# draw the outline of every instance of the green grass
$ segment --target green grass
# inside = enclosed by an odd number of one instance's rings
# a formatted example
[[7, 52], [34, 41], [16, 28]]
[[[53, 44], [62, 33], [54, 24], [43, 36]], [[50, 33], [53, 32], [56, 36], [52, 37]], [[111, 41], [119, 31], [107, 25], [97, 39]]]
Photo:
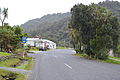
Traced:
[[109, 58], [112, 58], [120, 60], [120, 58], [119, 57], [115, 57], [109, 56]]
[[22, 64], [22, 65], [15, 67], [19, 69], [31, 70], [32, 69], [33, 61], [31, 57], [26, 57], [27, 60], [28, 58], [28, 64]]
[[120, 64], [120, 61], [112, 60], [113, 59], [109, 59], [105, 60], [101, 60], [104, 62], [116, 64]]
[[[16, 57], [18, 58], [13, 58], [3, 61], [0, 62], [0, 66], [3, 67], [12, 67], [16, 68], [21, 69], [31, 70], [32, 68], [33, 61], [31, 57], [27, 57], [21, 58], [23, 57]], [[28, 62], [28, 64], [22, 64], [22, 60], [27, 60]]]
[[[113, 60], [111, 59], [101, 60], [91, 59], [94, 60], [101, 62], [109, 63], [116, 64], [120, 64], [120, 61]], [[73, 55], [78, 56], [83, 58], [86, 58], [88, 56], [85, 54], [80, 54], [78, 53]], [[110, 58], [120, 59], [120, 58], [116, 57], [112, 57]]]
[[56, 49], [68, 49], [65, 47], [57, 46]]
[[20, 61], [21, 63], [20, 59], [16, 58], [13, 58], [3, 61], [0, 62], [0, 66], [3, 67], [11, 67], [15, 65], [19, 65]]
[[1, 70], [0, 68], [0, 80], [15, 80], [13, 79], [18, 80], [27, 80], [24, 75], [17, 73], [4, 70]]
[[0, 52], [0, 56], [7, 56], [12, 55], [10, 53], [2, 52]]
[[24, 49], [16, 49], [16, 50], [12, 52], [15, 54], [21, 53], [25, 51]]
[[39, 49], [31, 49], [28, 51], [39, 51]]

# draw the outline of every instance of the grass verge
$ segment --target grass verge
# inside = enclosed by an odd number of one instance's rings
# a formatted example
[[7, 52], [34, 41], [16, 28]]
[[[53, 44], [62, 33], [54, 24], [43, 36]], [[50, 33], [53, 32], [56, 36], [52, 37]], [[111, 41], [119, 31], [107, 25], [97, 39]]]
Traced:
[[4, 70], [1, 70], [0, 68], [0, 80], [27, 80], [24, 75], [17, 73], [12, 72]]
[[[120, 64], [120, 61], [118, 61], [110, 59], [105, 59], [107, 60], [97, 60], [96, 61], [109, 63], [116, 64]], [[78, 56], [83, 58], [86, 58], [88, 56], [85, 54], [80, 54], [78, 53], [73, 55]], [[113, 58], [120, 59], [120, 58], [114, 57], [110, 57]], [[93, 59], [91, 60], [95, 60], [96, 59]]]
[[18, 65], [20, 65], [21, 61], [20, 59], [16, 58], [13, 58], [3, 61], [0, 62], [0, 66], [3, 67], [14, 67]]
[[106, 60], [101, 60], [101, 61], [109, 63], [118, 64], [120, 64], [120, 61], [112, 60], [113, 59], [108, 59]]
[[[32, 66], [33, 62], [31, 57], [27, 57], [21, 58], [22, 57], [18, 57], [16, 58], [12, 58], [4, 61], [0, 61], [0, 66], [3, 67], [9, 67], [21, 69], [31, 70], [32, 68]], [[25, 60], [27, 63], [24, 63]]]
[[10, 53], [2, 52], [0, 52], [0, 56], [7, 56], [12, 55]]
[[112, 58], [120, 60], [120, 58], [119, 57], [115, 57], [109, 56], [109, 58]]
[[56, 49], [68, 49], [65, 47], [57, 46]]
[[31, 70], [32, 69], [33, 61], [31, 57], [27, 57], [25, 58], [29, 61], [28, 62], [27, 64], [23, 64], [19, 66], [15, 67], [18, 69], [20, 69]]

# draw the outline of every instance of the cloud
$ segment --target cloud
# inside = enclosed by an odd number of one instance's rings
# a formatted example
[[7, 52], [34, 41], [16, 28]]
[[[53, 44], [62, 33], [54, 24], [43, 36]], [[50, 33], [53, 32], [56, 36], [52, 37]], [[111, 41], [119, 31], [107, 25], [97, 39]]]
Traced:
[[63, 12], [61, 13], [68, 12], [69, 12], [71, 8], [72, 8], [74, 4], [80, 3], [89, 4], [92, 2], [95, 2], [96, 3], [100, 1], [104, 1], [102, 0], [1, 0], [0, 3], [0, 7], [5, 7], [9, 8], [9, 16], [7, 21], [5, 21], [11, 24], [9, 25], [15, 25], [20, 24], [18, 25], [22, 24], [31, 19], [43, 17], [41, 16], [48, 14]]

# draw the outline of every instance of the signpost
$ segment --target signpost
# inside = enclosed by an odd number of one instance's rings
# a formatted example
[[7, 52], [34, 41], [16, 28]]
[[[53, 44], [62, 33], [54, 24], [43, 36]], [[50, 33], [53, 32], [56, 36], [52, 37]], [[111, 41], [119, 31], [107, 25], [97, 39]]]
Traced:
[[[22, 37], [22, 43], [26, 43], [26, 41], [27, 37]], [[25, 49], [22, 55], [23, 55], [23, 59], [25, 54]], [[24, 44], [23, 47], [24, 49]]]
[[26, 41], [27, 37], [22, 37], [22, 43], [26, 43]]

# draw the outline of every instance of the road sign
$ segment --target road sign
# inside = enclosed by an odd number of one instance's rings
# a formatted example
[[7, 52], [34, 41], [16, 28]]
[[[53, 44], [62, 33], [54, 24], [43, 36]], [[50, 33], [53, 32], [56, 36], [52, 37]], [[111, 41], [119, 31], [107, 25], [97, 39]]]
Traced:
[[26, 43], [26, 41], [27, 37], [22, 37], [22, 43]]

